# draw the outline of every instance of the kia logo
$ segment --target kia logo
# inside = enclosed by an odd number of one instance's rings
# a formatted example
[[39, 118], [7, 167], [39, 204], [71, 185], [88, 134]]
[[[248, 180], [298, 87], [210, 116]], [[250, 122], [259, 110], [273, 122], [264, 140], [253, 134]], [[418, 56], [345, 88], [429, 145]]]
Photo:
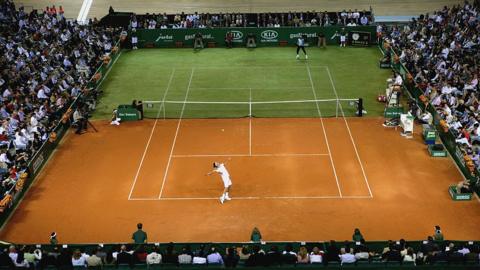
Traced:
[[232, 34], [234, 39], [239, 40], [237, 39], [242, 39], [243, 37], [243, 33], [239, 31], [238, 31], [234, 30], [236, 31], [231, 31], [231, 35]]
[[261, 33], [261, 37], [265, 39], [274, 39], [278, 37], [278, 33], [275, 31], [271, 30], [267, 30], [262, 32]]

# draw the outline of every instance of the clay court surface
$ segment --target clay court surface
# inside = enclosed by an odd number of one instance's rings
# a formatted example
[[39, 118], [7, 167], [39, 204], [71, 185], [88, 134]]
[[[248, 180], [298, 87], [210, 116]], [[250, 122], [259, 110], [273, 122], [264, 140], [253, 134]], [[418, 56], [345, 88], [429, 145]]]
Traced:
[[[398, 131], [381, 127], [383, 118], [340, 118], [264, 119], [260, 118], [218, 119], [148, 120], [124, 123], [117, 127], [102, 121], [95, 122], [98, 133], [89, 132], [81, 136], [68, 134], [0, 235], [4, 241], [36, 243], [46, 243], [50, 231], [57, 231], [60, 241], [69, 243], [128, 242], [137, 222], [143, 222], [151, 242], [173, 242], [248, 241], [252, 227], [258, 226], [267, 241], [311, 241], [350, 239], [354, 228], [359, 227], [368, 240], [400, 239], [419, 240], [432, 233], [434, 225], [440, 224], [447, 238], [460, 240], [479, 239], [480, 203], [476, 200], [468, 202], [453, 202], [447, 192], [448, 185], [462, 179], [450, 158], [430, 158], [418, 132], [411, 141], [401, 137]], [[233, 179], [232, 200], [221, 206], [218, 200], [223, 187], [219, 176], [205, 176], [214, 161], [222, 161], [230, 158], [227, 166]]]

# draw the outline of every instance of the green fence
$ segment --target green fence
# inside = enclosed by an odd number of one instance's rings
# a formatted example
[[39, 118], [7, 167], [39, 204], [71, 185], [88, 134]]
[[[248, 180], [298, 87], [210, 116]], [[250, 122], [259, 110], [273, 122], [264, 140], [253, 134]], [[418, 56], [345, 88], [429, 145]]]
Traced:
[[[455, 141], [456, 138], [450, 129], [446, 133], [440, 125], [441, 118], [430, 102], [426, 105], [428, 111], [432, 114], [434, 122], [433, 122], [443, 143], [453, 159], [458, 166], [465, 177], [469, 180], [472, 185], [477, 183], [479, 178], [479, 173], [478, 168], [475, 168], [473, 175], [466, 166], [462, 151]], [[401, 74], [404, 81], [403, 87], [408, 90], [411, 95], [417, 102], [424, 111], [425, 107], [424, 102], [420, 101], [420, 97], [423, 93], [414, 82], [409, 82], [407, 79], [407, 74], [411, 74], [403, 64], [399, 62], [394, 62], [397, 55], [392, 48], [392, 61], [391, 65], [392, 69]], [[383, 52], [385, 51], [384, 42], [378, 45]], [[479, 193], [478, 187], [476, 188], [477, 195]], [[451, 180], [455, 182], [455, 179]]]
[[[317, 44], [318, 36], [322, 32], [325, 36], [327, 44], [338, 44], [339, 38], [335, 33], [341, 32], [343, 27], [348, 32], [370, 33], [370, 43], [374, 43], [375, 35], [375, 26], [369, 26], [344, 27], [338, 26], [330, 26], [328, 27], [306, 27], [294, 28], [290, 27], [274, 28], [223, 28], [201, 29], [140, 29], [136, 31], [139, 47], [171, 47], [180, 46], [176, 43], [181, 43], [182, 46], [192, 47], [196, 33], [201, 33], [203, 38], [204, 42], [213, 42], [218, 46], [223, 46], [225, 37], [228, 31], [233, 34], [233, 43], [245, 45], [248, 34], [254, 34], [257, 46], [295, 45], [298, 37], [305, 35], [310, 46]], [[353, 41], [363, 36], [359, 35], [355, 35], [350, 39]]]
[[[62, 121], [55, 127], [53, 131], [56, 135], [56, 139], [52, 140], [50, 135], [48, 140], [44, 142], [40, 149], [37, 151], [28, 164], [28, 177], [22, 190], [14, 195], [13, 202], [0, 216], [0, 225], [3, 226], [8, 217], [12, 214], [13, 210], [22, 198], [35, 178], [39, 173], [41, 169], [45, 164], [58, 144], [69, 129], [71, 124], [69, 119], [63, 123]], [[96, 70], [95, 74], [99, 74], [95, 80], [94, 76], [88, 81], [87, 87], [95, 89], [100, 84], [101, 84], [106, 74], [120, 54], [119, 51], [110, 53], [111, 59], [108, 64], [103, 64]], [[59, 112], [62, 116], [68, 110], [74, 111], [77, 107], [78, 101], [88, 97], [88, 95], [80, 94], [71, 104], [68, 108], [64, 109]], [[120, 42], [116, 42], [117, 49]]]

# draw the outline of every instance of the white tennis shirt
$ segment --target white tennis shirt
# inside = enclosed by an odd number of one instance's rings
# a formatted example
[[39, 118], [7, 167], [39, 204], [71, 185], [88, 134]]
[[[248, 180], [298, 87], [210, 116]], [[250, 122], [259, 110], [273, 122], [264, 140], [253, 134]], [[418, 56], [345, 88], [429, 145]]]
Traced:
[[229, 174], [223, 163], [220, 163], [218, 167], [214, 170], [217, 172], [221, 173], [221, 178], [225, 180], [230, 178], [229, 175]]

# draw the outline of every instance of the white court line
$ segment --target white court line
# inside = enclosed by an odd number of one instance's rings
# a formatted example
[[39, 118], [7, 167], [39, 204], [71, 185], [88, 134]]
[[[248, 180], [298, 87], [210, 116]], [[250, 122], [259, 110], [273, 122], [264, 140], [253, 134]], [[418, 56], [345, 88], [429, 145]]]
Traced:
[[[137, 180], [140, 172], [147, 152], [155, 130], [159, 117], [160, 112], [162, 108], [163, 103], [162, 103], [159, 108], [156, 119], [153, 126], [148, 140], [146, 145], [139, 165], [132, 185], [131, 188], [128, 198], [130, 199], [134, 189]], [[164, 100], [170, 88], [171, 83], [174, 76], [175, 70], [175, 68], [173, 68], [165, 91], [162, 99]]]
[[[161, 198], [163, 193], [165, 183], [167, 178], [170, 165], [177, 138], [182, 120], [186, 104], [187, 103], [184, 103], [182, 107], [182, 108], [177, 126], [171, 149], [169, 156], [168, 162], [165, 171], [160, 192], [158, 198]], [[195, 68], [192, 68], [192, 69], [187, 89], [185, 96], [184, 102], [185, 102], [187, 101], [193, 76], [194, 74]]]
[[[335, 195], [333, 196], [262, 196], [232, 197], [232, 200], [292, 200], [305, 200], [326, 199], [373, 199], [369, 196], [341, 196]], [[218, 200], [218, 197], [166, 197], [162, 198], [132, 198], [128, 200], [135, 201], [184, 201], [193, 200], [191, 201], [198, 200]]]
[[252, 90], [250, 87], [249, 94], [249, 154], [251, 157], [252, 153], [252, 102]]
[[130, 198], [127, 200], [132, 201], [157, 201], [160, 199], [156, 198]]
[[301, 87], [293, 86], [291, 87], [282, 87], [284, 88], [277, 87], [271, 88], [273, 87], [193, 87], [190, 89], [199, 90], [287, 90], [306, 89], [310, 89], [310, 86], [306, 87]]
[[248, 153], [250, 154], [204, 154], [182, 155], [172, 155], [173, 158], [185, 158], [206, 157], [257, 157], [281, 157], [312, 156], [327, 156], [330, 154], [326, 153], [325, 154], [309, 153], [301, 154], [303, 153], [294, 153], [266, 154], [254, 154]]
[[[160, 198], [159, 200], [218, 200], [218, 197], [196, 197], [192, 198], [186, 197], [168, 197], [164, 198]], [[232, 200], [257, 200], [262, 198], [260, 197], [235, 197], [237, 198], [232, 198]]]
[[[362, 173], [368, 189], [370, 196], [373, 197], [373, 196], [367, 177], [358, 151], [349, 126], [344, 113], [341, 103], [339, 103], [341, 112], [348, 132], [358, 161], [361, 168]], [[333, 89], [336, 98], [338, 99], [338, 95], [336, 89], [333, 79], [331, 75], [330, 70], [327, 65], [326, 69]]]
[[[193, 67], [199, 69], [212, 69], [239, 68], [255, 69], [259, 68], [264, 69], [277, 69], [275, 70], [282, 69], [286, 70], [284, 69], [300, 68], [304, 69], [304, 66], [282, 66], [262, 65], [257, 65], [253, 66], [249, 65], [230, 65], [226, 66], [226, 65], [206, 66], [197, 65]], [[318, 65], [314, 66], [309, 66], [312, 68], [326, 68], [329, 66], [321, 65]]]
[[[316, 103], [317, 109], [321, 123], [323, 132], [324, 134], [328, 152], [330, 159], [332, 167], [336, 182], [340, 198], [341, 196], [342, 198], [342, 194], [338, 178], [333, 160], [331, 153], [331, 152], [327, 135], [323, 121], [322, 115], [319, 106], [317, 102]], [[309, 78], [311, 85], [312, 90], [314, 97], [316, 101], [317, 97], [313, 81], [308, 63], [306, 65]]]

